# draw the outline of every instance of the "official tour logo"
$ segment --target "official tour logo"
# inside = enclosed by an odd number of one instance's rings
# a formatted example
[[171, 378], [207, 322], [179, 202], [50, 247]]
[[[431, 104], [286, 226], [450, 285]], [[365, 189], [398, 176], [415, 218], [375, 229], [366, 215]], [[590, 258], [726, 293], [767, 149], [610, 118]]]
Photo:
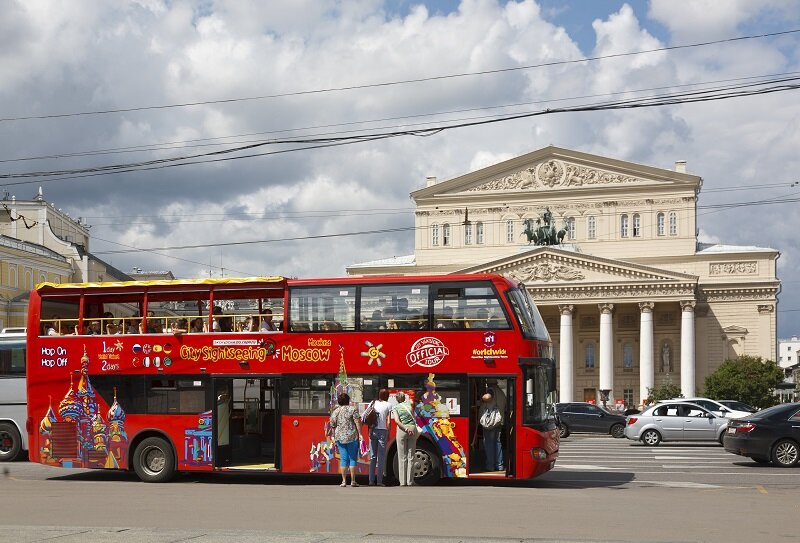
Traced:
[[434, 337], [425, 337], [418, 340], [412, 345], [410, 350], [406, 357], [409, 366], [418, 365], [427, 368], [433, 367], [442, 362], [449, 353], [449, 349], [438, 339]]

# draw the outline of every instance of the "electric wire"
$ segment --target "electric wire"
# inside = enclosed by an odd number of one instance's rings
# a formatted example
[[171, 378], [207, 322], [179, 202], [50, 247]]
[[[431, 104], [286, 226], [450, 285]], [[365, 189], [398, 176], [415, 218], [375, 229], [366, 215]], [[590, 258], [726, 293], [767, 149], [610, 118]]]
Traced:
[[661, 52], [701, 47], [712, 45], [786, 35], [800, 32], [800, 28], [782, 31], [699, 42], [691, 44], [668, 46], [646, 50], [625, 52], [582, 58], [487, 70], [476, 71], [366, 84], [342, 86], [247, 97], [189, 102], [173, 104], [146, 106], [55, 114], [7, 117], [0, 117], [0, 123], [5, 122], [49, 119], [121, 113], [149, 110], [158, 110], [261, 100], [297, 96], [385, 87], [494, 74], [589, 62]]

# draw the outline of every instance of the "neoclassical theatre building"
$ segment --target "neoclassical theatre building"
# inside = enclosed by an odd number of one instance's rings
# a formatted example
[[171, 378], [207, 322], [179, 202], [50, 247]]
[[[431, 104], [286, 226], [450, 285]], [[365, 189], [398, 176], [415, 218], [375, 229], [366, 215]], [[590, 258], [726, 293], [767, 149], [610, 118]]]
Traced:
[[[350, 265], [346, 272], [351, 275], [487, 272], [504, 274], [524, 283], [537, 302], [554, 343], [558, 367], [559, 401], [601, 401], [606, 393], [612, 405], [639, 406], [652, 388], [668, 383], [679, 385], [685, 397], [702, 393], [704, 381], [724, 360], [745, 354], [776, 360], [776, 299], [780, 284], [775, 274], [779, 252], [770, 248], [699, 243], [697, 239], [697, 203], [702, 177], [686, 173], [686, 162], [678, 161], [672, 171], [551, 146], [443, 182], [428, 177], [427, 186], [410, 194], [416, 206], [415, 254]], [[559, 245], [534, 245], [524, 231], [527, 218], [534, 230], [550, 222], [563, 236]]]

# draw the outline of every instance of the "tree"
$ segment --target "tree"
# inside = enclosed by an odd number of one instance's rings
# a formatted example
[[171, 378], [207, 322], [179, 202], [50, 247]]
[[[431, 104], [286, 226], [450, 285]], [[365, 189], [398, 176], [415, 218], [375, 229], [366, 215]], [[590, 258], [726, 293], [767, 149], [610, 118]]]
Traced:
[[784, 371], [773, 361], [751, 356], [744, 355], [735, 360], [725, 360], [718, 369], [705, 379], [705, 395], [713, 399], [735, 399], [760, 408], [768, 407], [778, 403], [778, 398], [774, 393], [776, 387], [784, 380]]
[[648, 387], [648, 397], [644, 403], [647, 404], [655, 403], [662, 400], [666, 400], [674, 398], [683, 397], [679, 386], [676, 385], [669, 381], [668, 382], [657, 387], [652, 388]]

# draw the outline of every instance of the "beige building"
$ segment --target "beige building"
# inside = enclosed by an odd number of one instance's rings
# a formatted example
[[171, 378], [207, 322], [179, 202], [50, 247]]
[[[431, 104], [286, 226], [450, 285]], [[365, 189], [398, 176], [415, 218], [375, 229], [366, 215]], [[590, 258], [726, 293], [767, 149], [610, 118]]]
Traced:
[[7, 193], [0, 203], [0, 308], [0, 327], [25, 327], [27, 316], [28, 295], [37, 283], [48, 281], [53, 283], [129, 280], [129, 276], [93, 255], [89, 252], [90, 228], [81, 218], [74, 219], [67, 213], [45, 202], [41, 189], [33, 200], [18, 200]]
[[[428, 177], [427, 186], [410, 194], [416, 205], [415, 254], [351, 265], [346, 270], [351, 275], [487, 272], [504, 274], [523, 282], [536, 299], [554, 343], [558, 363], [560, 401], [601, 400], [601, 391], [608, 391], [609, 401], [628, 406], [640, 405], [650, 389], [669, 382], [679, 385], [685, 397], [702, 392], [704, 379], [726, 359], [746, 354], [776, 359], [776, 298], [780, 284], [775, 274], [778, 251], [768, 248], [699, 243], [697, 239], [697, 199], [703, 180], [686, 172], [686, 162], [678, 162], [672, 171], [550, 146], [443, 182]], [[562, 243], [553, 247], [528, 244], [523, 221], [542, 219], [549, 209], [556, 230], [562, 230]]]

